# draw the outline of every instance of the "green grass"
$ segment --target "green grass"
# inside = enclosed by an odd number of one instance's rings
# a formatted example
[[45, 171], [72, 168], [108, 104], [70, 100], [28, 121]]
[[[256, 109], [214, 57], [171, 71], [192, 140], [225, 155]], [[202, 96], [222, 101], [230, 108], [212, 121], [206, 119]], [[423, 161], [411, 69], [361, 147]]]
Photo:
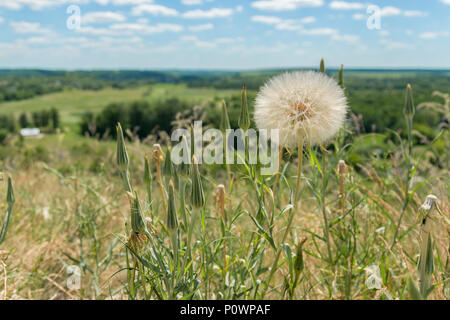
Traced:
[[220, 90], [209, 88], [189, 88], [184, 84], [155, 84], [155, 85], [124, 89], [115, 89], [109, 88], [98, 91], [82, 90], [72, 90], [40, 96], [31, 99], [4, 103], [0, 103], [0, 114], [13, 114], [17, 117], [21, 112], [29, 112], [45, 110], [55, 106], [60, 112], [63, 124], [72, 126], [78, 123], [81, 115], [85, 112], [90, 111], [95, 113], [100, 111], [109, 104], [115, 102], [130, 102], [138, 100], [154, 101], [154, 100], [171, 98], [175, 97], [180, 98], [192, 104], [201, 103], [217, 97], [228, 97], [237, 90]]

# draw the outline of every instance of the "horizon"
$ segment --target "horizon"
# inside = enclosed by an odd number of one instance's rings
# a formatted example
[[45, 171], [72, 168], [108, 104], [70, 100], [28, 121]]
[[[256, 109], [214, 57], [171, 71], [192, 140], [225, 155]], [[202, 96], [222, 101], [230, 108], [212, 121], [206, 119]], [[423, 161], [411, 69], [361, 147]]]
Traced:
[[280, 69], [293, 68], [297, 65], [315, 66], [323, 56], [328, 65], [339, 67], [342, 63], [346, 69], [450, 69], [450, 0], [411, 1], [399, 3], [386, 0], [370, 1], [292, 0], [256, 0], [248, 1], [228, 0], [42, 0], [38, 1], [20, 0], [0, 0], [0, 69], [90, 70], [220, 70], [227, 71]]
[[[297, 70], [301, 71], [310, 70], [319, 70], [318, 66], [310, 66], [288, 67], [270, 67], [260, 68], [238, 69], [223, 69], [215, 68], [208, 69], [186, 68], [154, 68], [142, 69], [116, 68], [82, 69], [43, 68], [26, 67], [8, 68], [0, 67], [0, 72], [9, 71], [7, 72], [22, 71], [33, 71], [56, 72], [171, 72], [216, 73], [236, 73], [275, 71], [293, 71]], [[344, 71], [349, 72], [450, 72], [450, 68], [428, 67], [359, 67], [350, 67], [346, 68], [344, 67]], [[340, 67], [336, 66], [326, 66], [326, 71], [338, 72]]]

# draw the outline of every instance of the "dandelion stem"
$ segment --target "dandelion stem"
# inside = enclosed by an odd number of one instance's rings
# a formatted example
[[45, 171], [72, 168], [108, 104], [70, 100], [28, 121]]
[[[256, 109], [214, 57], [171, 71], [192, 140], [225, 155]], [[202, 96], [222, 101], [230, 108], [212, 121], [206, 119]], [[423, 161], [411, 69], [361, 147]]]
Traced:
[[290, 232], [292, 225], [295, 212], [298, 207], [297, 204], [297, 198], [299, 190], [302, 171], [303, 155], [304, 137], [300, 137], [298, 145], [298, 165], [297, 180], [295, 192], [295, 195], [293, 199], [293, 203], [294, 207], [289, 210], [289, 214], [288, 221], [282, 240], [277, 250], [274, 261], [272, 265], [270, 273], [267, 282], [266, 286], [263, 292], [262, 291], [261, 299], [264, 299], [271, 281], [276, 271], [278, 266], [278, 262], [281, 254], [282, 249], [282, 245], [286, 240]]
[[298, 148], [298, 168], [297, 173], [298, 171], [297, 178], [296, 187], [295, 191], [295, 195], [293, 200], [295, 205], [297, 201], [300, 185], [302, 170], [303, 154], [303, 150], [304, 140], [303, 136], [302, 136], [299, 141]]
[[282, 158], [283, 148], [281, 145], [279, 148], [279, 158], [278, 169], [276, 175], [275, 181], [273, 187], [273, 192], [274, 200], [278, 198], [277, 195], [277, 189], [279, 182], [279, 181], [281, 174]]
[[330, 265], [332, 261], [332, 255], [330, 242], [329, 235], [329, 227], [326, 209], [326, 189], [327, 185], [326, 168], [326, 148], [324, 144], [322, 147], [322, 202], [321, 200], [322, 211], [324, 226], [324, 235], [326, 242], [327, 246], [328, 258]]

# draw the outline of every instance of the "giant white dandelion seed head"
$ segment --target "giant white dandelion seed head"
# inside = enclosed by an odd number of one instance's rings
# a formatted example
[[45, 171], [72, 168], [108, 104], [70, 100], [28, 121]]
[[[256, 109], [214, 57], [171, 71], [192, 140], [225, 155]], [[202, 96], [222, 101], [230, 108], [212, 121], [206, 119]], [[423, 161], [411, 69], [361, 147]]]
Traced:
[[302, 137], [309, 145], [324, 143], [337, 133], [343, 124], [346, 116], [347, 108], [347, 102], [344, 92], [335, 81], [324, 74], [309, 71], [307, 72], [297, 72], [285, 73], [275, 77], [268, 81], [257, 95], [255, 107], [255, 121], [259, 129], [279, 129], [280, 144], [289, 147], [295, 147]]

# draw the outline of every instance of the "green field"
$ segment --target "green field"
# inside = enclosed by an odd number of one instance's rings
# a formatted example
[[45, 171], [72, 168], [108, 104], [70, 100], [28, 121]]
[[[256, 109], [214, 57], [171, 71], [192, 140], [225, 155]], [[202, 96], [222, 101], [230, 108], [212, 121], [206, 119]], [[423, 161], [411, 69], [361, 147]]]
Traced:
[[60, 111], [63, 123], [72, 127], [78, 123], [82, 114], [88, 111], [96, 113], [100, 111], [109, 104], [115, 102], [132, 102], [137, 100], [154, 101], [159, 99], [180, 98], [192, 104], [197, 104], [206, 102], [216, 97], [223, 98], [228, 97], [232, 94], [238, 92], [237, 90], [221, 90], [206, 88], [188, 88], [186, 84], [156, 84], [136, 88], [120, 89], [107, 88], [99, 91], [85, 90], [78, 90], [72, 89], [61, 92], [48, 94], [25, 100], [0, 103], [0, 114], [13, 114], [16, 116], [23, 112], [29, 112], [38, 111], [55, 107]]

